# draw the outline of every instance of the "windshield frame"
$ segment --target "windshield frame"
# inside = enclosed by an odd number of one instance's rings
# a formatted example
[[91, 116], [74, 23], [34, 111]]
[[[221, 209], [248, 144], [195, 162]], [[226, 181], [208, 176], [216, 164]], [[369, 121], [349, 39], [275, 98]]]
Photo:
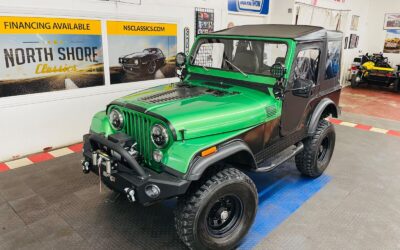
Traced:
[[[204, 43], [200, 42], [205, 39], [212, 39], [219, 40], [217, 39], [234, 40], [260, 41], [267, 43], [274, 44], [285, 44], [286, 46], [285, 61], [284, 66], [285, 68], [288, 62], [288, 58], [290, 47], [290, 45], [287, 39], [272, 38], [254, 37], [232, 36], [210, 35], [199, 35], [196, 40], [194, 45], [191, 50], [188, 59], [188, 66], [198, 68], [203, 68], [203, 66], [193, 64], [196, 54], [200, 46]], [[207, 69], [212, 70], [223, 72], [233, 72], [241, 74], [239, 71], [235, 71], [227, 69], [210, 67], [206, 67]], [[272, 77], [272, 75], [243, 71], [245, 73], [249, 75], [259, 76], [264, 77]]]

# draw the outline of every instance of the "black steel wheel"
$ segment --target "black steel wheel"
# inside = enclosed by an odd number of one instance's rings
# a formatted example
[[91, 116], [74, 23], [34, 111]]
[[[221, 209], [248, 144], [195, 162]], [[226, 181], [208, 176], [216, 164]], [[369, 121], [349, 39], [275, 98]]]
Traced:
[[333, 125], [329, 122], [323, 119], [324, 120], [320, 120], [318, 126], [314, 135], [304, 140], [304, 150], [295, 157], [296, 163], [297, 168], [303, 175], [314, 178], [319, 177], [325, 170], [329, 164], [334, 150], [335, 142], [335, 131]]
[[233, 232], [231, 230], [235, 230], [243, 214], [243, 205], [241, 199], [235, 195], [225, 195], [218, 199], [211, 208], [205, 218], [207, 221], [207, 229], [210, 234], [215, 237], [223, 237]]
[[236, 247], [240, 241], [247, 233], [254, 220], [256, 213], [258, 201], [258, 197], [255, 185], [249, 177], [237, 169], [233, 168], [226, 168], [209, 177], [205, 177], [197, 186], [192, 188], [185, 197], [179, 199], [177, 208], [175, 212], [175, 224], [177, 232], [182, 241], [191, 249], [232, 249]]

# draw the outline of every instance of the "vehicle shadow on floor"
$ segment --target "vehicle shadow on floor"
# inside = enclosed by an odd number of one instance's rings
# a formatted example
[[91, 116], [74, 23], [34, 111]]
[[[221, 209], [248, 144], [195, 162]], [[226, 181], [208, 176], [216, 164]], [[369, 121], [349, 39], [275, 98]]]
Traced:
[[[99, 179], [95, 174], [83, 175], [77, 166], [80, 155], [73, 155], [68, 157], [62, 158], [7, 172], [0, 175], [0, 206], [0, 224], [2, 224], [1, 215], [6, 214], [8, 219], [11, 216], [22, 223], [16, 224], [6, 220], [0, 235], [0, 248], [16, 248], [23, 246], [32, 248], [41, 245], [56, 249], [186, 249], [178, 238], [174, 226], [174, 211], [176, 200], [167, 201], [148, 207], [129, 203], [122, 194], [117, 199], [114, 193], [102, 185], [102, 193], [99, 193]], [[254, 246], [272, 230], [282, 222], [322, 185], [315, 187], [315, 180], [304, 178], [300, 176], [293, 162], [288, 162], [283, 166], [269, 173], [248, 173], [257, 185], [259, 197], [259, 207], [257, 217], [252, 228], [240, 248], [250, 249]]]
[[[145, 207], [135, 204], [129, 204], [122, 195], [115, 202], [107, 203], [98, 206], [92, 210], [87, 222], [88, 228], [79, 227], [85, 238], [89, 237], [90, 244], [102, 249], [122, 245], [130, 248], [163, 249], [185, 249], [184, 245], [181, 243], [176, 234], [174, 226], [174, 216], [173, 211], [176, 204], [176, 200], [171, 200], [149, 207]], [[243, 242], [241, 248], [245, 249], [249, 249], [255, 246], [258, 242], [283, 221], [302, 204], [320, 188], [313, 188], [315, 180], [302, 177], [298, 172], [293, 162], [291, 162], [270, 173], [248, 173], [255, 183], [257, 187], [259, 196], [259, 207], [258, 214], [253, 227]], [[97, 227], [92, 227], [98, 223]]]

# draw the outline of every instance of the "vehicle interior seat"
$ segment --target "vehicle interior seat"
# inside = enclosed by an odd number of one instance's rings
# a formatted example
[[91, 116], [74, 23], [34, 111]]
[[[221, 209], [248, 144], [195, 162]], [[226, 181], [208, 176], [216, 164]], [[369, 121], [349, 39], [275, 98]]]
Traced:
[[[241, 51], [236, 53], [233, 63], [235, 65], [243, 71], [245, 72], [252, 73], [258, 73], [259, 71], [259, 60], [255, 52], [248, 50], [246, 51]], [[234, 67], [233, 70], [237, 70]]]

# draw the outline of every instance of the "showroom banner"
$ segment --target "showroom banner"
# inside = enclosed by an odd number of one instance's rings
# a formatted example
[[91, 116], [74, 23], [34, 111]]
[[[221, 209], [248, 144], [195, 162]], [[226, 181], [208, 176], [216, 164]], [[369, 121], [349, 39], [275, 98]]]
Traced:
[[400, 52], [400, 30], [387, 30], [387, 32], [384, 44], [384, 48], [383, 52], [386, 53], [392, 53], [399, 54]]
[[33, 17], [6, 17], [2, 16], [0, 22], [0, 97], [18, 95], [86, 87], [104, 85], [103, 61], [101, 27], [101, 21], [97, 20]]
[[228, 11], [232, 12], [241, 13], [259, 14], [263, 15], [267, 15], [269, 12], [269, 0], [228, 0]]
[[109, 53], [110, 75], [111, 84], [131, 82], [147, 80], [167, 78], [175, 76], [175, 58], [177, 51], [177, 24], [137, 22], [117, 21], [107, 21], [107, 33]]

